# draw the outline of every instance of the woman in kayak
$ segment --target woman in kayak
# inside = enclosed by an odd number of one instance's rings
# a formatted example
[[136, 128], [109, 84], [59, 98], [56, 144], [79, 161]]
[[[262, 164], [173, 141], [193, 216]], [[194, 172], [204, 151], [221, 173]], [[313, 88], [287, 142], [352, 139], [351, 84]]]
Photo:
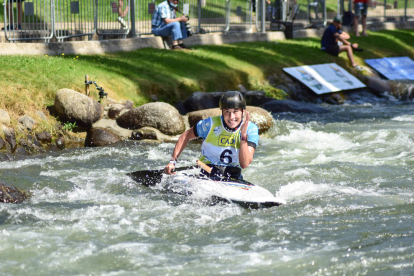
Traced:
[[200, 137], [203, 138], [200, 160], [213, 169], [211, 173], [202, 170], [201, 172], [209, 177], [230, 178], [242, 179], [241, 169], [249, 166], [253, 159], [255, 149], [258, 144], [259, 137], [257, 125], [249, 121], [249, 112], [246, 111], [246, 102], [242, 94], [236, 91], [229, 91], [224, 94], [220, 100], [220, 108], [222, 111], [222, 116], [210, 117], [204, 120], [199, 121], [196, 126], [189, 129], [182, 134], [176, 144], [171, 160], [164, 170], [166, 174], [174, 174], [174, 169], [178, 158], [190, 140]]

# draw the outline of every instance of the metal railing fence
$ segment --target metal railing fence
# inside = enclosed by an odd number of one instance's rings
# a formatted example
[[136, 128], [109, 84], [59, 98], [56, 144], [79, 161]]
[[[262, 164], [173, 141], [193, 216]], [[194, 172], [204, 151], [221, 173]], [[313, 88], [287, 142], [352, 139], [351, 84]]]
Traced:
[[96, 5], [97, 9], [96, 15], [97, 19], [96, 31], [98, 35], [122, 35], [125, 37], [129, 34], [130, 30], [130, 0], [98, 0]]
[[[48, 42], [54, 37], [61, 41], [67, 38], [97, 34], [101, 36], [106, 35], [113, 35], [126, 37], [130, 32], [132, 36], [151, 34], [151, 19], [156, 6], [164, 0], [28, 0], [16, 3], [9, 0], [4, 0], [4, 28], [6, 39], [10, 41], [41, 40]], [[295, 29], [326, 25], [330, 21], [338, 14], [354, 10], [352, 0], [181, 0], [179, 10], [190, 17], [190, 23], [194, 33], [225, 32], [251, 32], [254, 24], [257, 31], [262, 32], [270, 30], [285, 30], [288, 22], [292, 22], [294, 17], [294, 25], [290, 27]], [[367, 22], [386, 21], [405, 21], [414, 19], [414, 0], [371, 0], [368, 11]]]
[[251, 0], [231, 0], [230, 2], [229, 25], [229, 31], [234, 32], [251, 32], [253, 24], [252, 13], [253, 8]]
[[87, 0], [73, 1], [69, 2], [68, 0], [54, 0], [54, 34], [57, 39], [61, 41], [66, 38], [79, 36], [92, 35], [96, 32], [95, 1], [93, 0]]
[[6, 39], [11, 42], [16, 41], [32, 40], [34, 39], [47, 41], [53, 37], [53, 3], [48, 0], [27, 0], [23, 2], [16, 2], [16, 9], [13, 2], [9, 2], [9, 0], [4, 0], [4, 30]]

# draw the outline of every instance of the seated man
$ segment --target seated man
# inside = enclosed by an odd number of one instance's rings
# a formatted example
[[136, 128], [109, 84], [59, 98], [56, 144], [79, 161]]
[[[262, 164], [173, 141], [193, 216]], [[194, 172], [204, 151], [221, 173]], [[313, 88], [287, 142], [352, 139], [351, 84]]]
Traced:
[[172, 50], [190, 49], [183, 44], [183, 39], [187, 38], [187, 32], [184, 22], [188, 21], [188, 17], [184, 15], [176, 19], [176, 13], [179, 0], [166, 0], [158, 5], [152, 17], [152, 33], [156, 36], [167, 36], [172, 35]]
[[[347, 40], [351, 37], [346, 33], [341, 30], [342, 21], [342, 17], [336, 16], [333, 21], [328, 27], [325, 31], [322, 37], [321, 44], [321, 50], [322, 50], [332, 55], [337, 56], [341, 52], [346, 51], [349, 59], [353, 68], [359, 71], [365, 70], [364, 68], [356, 64], [353, 55], [353, 51], [363, 51], [359, 48], [357, 43], [351, 43]], [[338, 41], [342, 43], [342, 45], [338, 45]]]

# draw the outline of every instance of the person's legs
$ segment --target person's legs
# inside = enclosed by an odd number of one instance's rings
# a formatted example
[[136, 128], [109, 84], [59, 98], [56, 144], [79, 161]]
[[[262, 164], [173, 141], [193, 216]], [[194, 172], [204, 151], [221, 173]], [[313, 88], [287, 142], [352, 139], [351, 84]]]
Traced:
[[180, 22], [173, 22], [171, 23], [166, 25], [160, 28], [156, 29], [153, 30], [154, 35], [159, 36], [167, 36], [171, 35], [172, 37], [172, 45], [174, 46], [178, 45], [179, 41], [182, 41], [183, 35], [182, 37]]
[[22, 13], [23, 15], [22, 7], [22, 3], [18, 1], [17, 4], [18, 21], [18, 27], [20, 30], [21, 26], [20, 28], [22, 21]]
[[368, 10], [368, 3], [364, 3], [363, 6], [363, 8], [361, 12], [362, 16], [361, 20], [363, 29], [362, 35], [367, 36], [366, 29], [367, 14]]
[[360, 36], [358, 27], [359, 21], [359, 19], [361, 15], [361, 8], [360, 4], [363, 4], [361, 3], [354, 3], [354, 22], [355, 34], [356, 36]]
[[366, 15], [362, 15], [361, 21], [363, 29], [362, 34], [362, 35], [367, 36], [366, 29], [366, 25], [367, 17]]
[[339, 52], [345, 52], [346, 50], [348, 57], [349, 61], [350, 60], [352, 67], [354, 67], [358, 65], [356, 64], [353, 56], [352, 47], [349, 45], [342, 45], [340, 46], [339, 47]]

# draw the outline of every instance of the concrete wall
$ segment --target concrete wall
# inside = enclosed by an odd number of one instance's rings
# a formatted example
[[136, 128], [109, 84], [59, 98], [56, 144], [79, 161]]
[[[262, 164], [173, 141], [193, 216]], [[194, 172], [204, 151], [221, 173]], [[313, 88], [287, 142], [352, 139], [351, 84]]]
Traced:
[[[92, 41], [56, 42], [58, 43], [2, 43], [0, 49], [0, 55], [61, 55], [62, 53], [74, 55], [101, 54], [109, 52], [132, 51], [141, 48], [164, 48], [161, 37], [142, 37], [140, 38], [116, 39], [108, 40]], [[191, 46], [198, 45], [216, 45], [243, 42], [281, 40], [286, 39], [283, 32], [269, 32], [265, 33], [246, 33], [208, 34], [196, 35], [191, 37], [185, 41], [187, 45]], [[407, 22], [397, 22], [389, 23], [385, 22], [368, 25], [368, 29], [372, 31], [376, 31], [384, 29], [414, 29], [414, 20]], [[321, 28], [318, 30], [314, 29], [293, 31], [293, 38], [321, 37], [325, 28]]]

